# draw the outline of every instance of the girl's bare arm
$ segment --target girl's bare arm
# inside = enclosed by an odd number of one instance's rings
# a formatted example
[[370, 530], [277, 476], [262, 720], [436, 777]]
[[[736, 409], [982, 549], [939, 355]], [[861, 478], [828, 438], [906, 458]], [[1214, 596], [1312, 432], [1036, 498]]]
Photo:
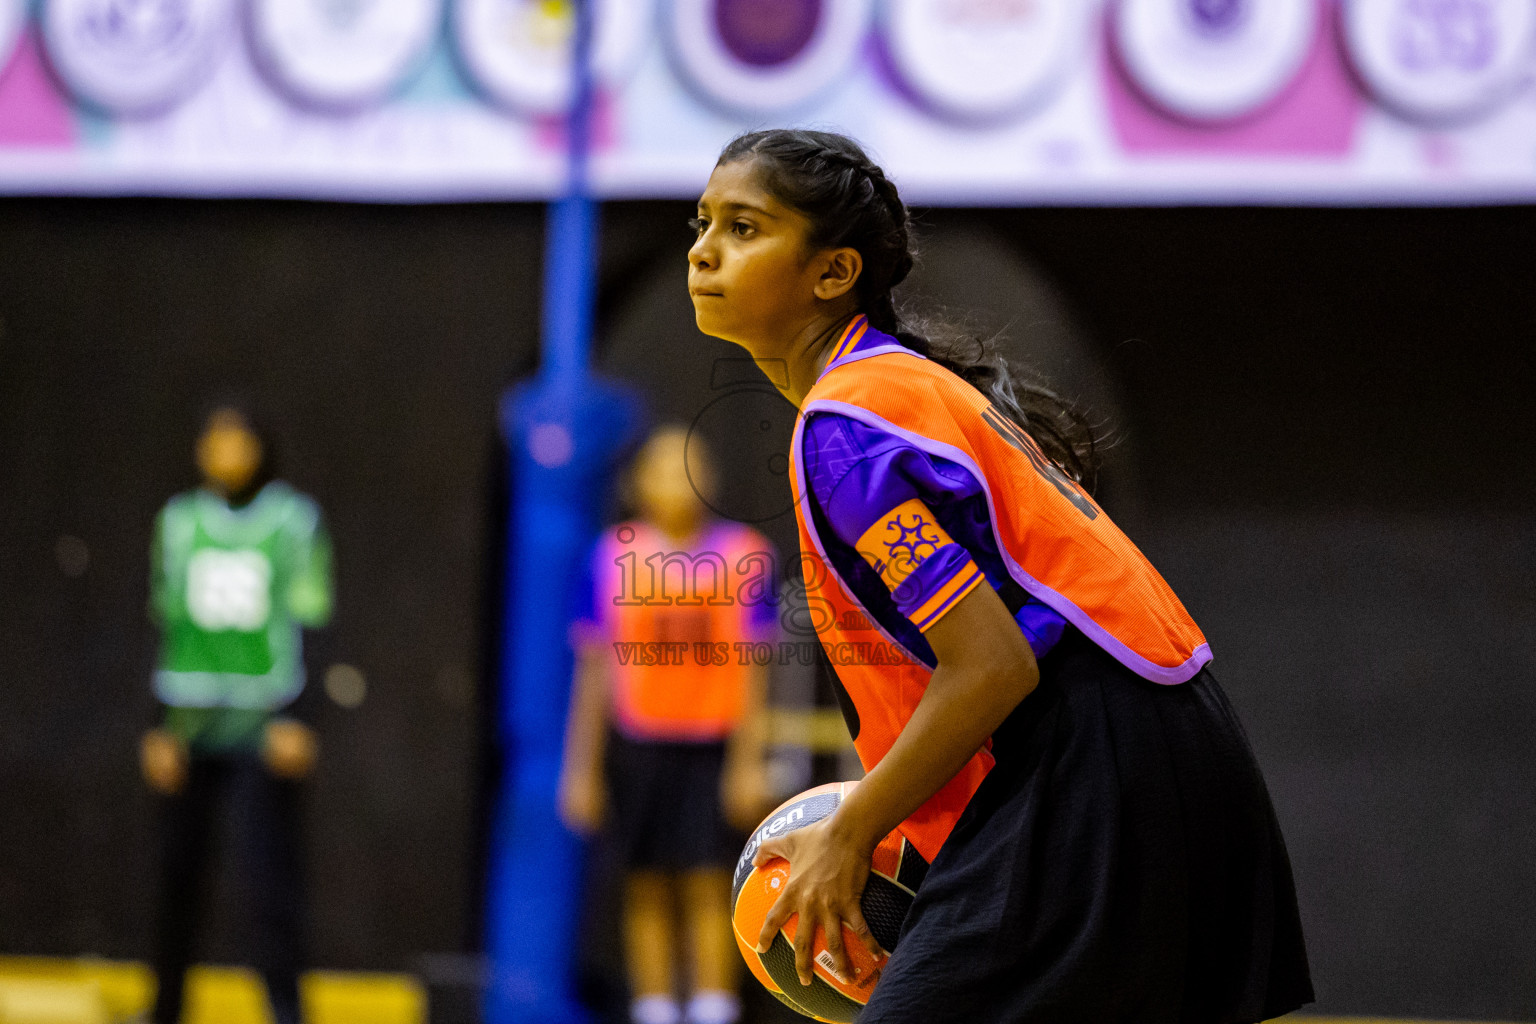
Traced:
[[879, 949], [858, 907], [874, 846], [949, 781], [1038, 683], [1038, 668], [1028, 643], [995, 591], [984, 585], [975, 588], [926, 633], [939, 663], [917, 708], [888, 753], [827, 820], [764, 843], [756, 856], [759, 863], [776, 856], [791, 861], [790, 881], [765, 921], [758, 945], [764, 949], [792, 913], [801, 915], [795, 942], [797, 969], [803, 984], [810, 984], [813, 932], [804, 921], [821, 928], [838, 972], [849, 971], [840, 926], [844, 921], [874, 953]]

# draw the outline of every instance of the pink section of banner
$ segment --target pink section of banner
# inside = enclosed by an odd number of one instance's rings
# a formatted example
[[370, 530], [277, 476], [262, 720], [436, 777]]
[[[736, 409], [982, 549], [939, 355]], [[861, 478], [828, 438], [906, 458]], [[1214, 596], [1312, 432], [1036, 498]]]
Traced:
[[[613, 92], [599, 87], [594, 92], [590, 144], [595, 151], [610, 151], [619, 145], [620, 131]], [[565, 117], [561, 115], [541, 115], [534, 118], [536, 129], [533, 138], [534, 143], [546, 152], [562, 152], [566, 144]]]
[[69, 102], [62, 95], [45, 65], [35, 31], [30, 27], [23, 32], [9, 63], [0, 74], [0, 147], [70, 148], [75, 142], [76, 133]]
[[1111, 125], [1125, 152], [1131, 155], [1172, 155], [1347, 156], [1364, 103], [1343, 59], [1334, 4], [1326, 3], [1323, 8], [1314, 45], [1296, 77], [1273, 102], [1251, 115], [1235, 122], [1209, 126], [1181, 120], [1151, 105], [1133, 84], [1107, 41], [1104, 47], [1101, 72]]

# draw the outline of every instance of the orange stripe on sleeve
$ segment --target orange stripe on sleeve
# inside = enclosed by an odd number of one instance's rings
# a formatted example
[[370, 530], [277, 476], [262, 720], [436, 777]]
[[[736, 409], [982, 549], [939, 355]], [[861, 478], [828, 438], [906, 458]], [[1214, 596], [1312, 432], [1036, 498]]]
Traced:
[[973, 561], [969, 561], [926, 602], [909, 617], [920, 631], [925, 631], [940, 620], [944, 614], [979, 584], [984, 577]]

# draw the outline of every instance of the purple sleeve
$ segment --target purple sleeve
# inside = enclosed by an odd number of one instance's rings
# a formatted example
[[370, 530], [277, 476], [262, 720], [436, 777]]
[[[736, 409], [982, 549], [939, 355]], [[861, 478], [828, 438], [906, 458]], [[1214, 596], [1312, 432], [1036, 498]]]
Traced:
[[[749, 603], [748, 624], [757, 639], [770, 639], [778, 626], [778, 592], [776, 586], [770, 586], [763, 591], [758, 600], [753, 600]], [[778, 564], [776, 553], [772, 544], [767, 538], [755, 531], [750, 531], [751, 549], [767, 554], [767, 564], [773, 566]]]
[[[808, 485], [839, 539], [856, 548], [871, 526], [907, 501], [917, 500], [936, 512], [954, 501], [979, 506], [981, 498], [979, 483], [959, 465], [928, 455], [904, 440], [855, 419], [823, 412], [808, 419], [802, 438]], [[965, 537], [935, 549], [893, 593], [898, 609], [922, 630], [938, 620], [965, 591], [973, 558], [1000, 573], [1005, 572], [989, 539], [989, 526], [983, 521], [973, 523], [968, 537], [977, 547], [967, 549]], [[1031, 596], [1013, 616], [1038, 657], [1043, 657], [1061, 638], [1066, 622], [1057, 611]]]
[[[931, 459], [902, 439], [839, 415], [821, 414], [808, 420], [802, 440], [806, 456], [808, 485], [838, 538], [857, 550], [865, 534], [908, 501], [926, 502], [954, 490], [956, 484]], [[909, 575], [891, 592], [900, 612], [923, 630], [932, 625], [969, 589], [969, 575], [980, 575], [970, 553], [961, 545], [951, 540], [938, 546], [924, 545]]]

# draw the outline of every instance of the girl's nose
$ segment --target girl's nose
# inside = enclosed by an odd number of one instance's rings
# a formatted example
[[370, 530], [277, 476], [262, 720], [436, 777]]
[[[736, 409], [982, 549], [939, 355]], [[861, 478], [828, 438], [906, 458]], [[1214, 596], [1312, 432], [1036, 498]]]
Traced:
[[713, 266], [712, 253], [706, 243], [706, 237], [700, 236], [690, 248], [688, 258], [691, 266], [698, 269], [709, 269]]

